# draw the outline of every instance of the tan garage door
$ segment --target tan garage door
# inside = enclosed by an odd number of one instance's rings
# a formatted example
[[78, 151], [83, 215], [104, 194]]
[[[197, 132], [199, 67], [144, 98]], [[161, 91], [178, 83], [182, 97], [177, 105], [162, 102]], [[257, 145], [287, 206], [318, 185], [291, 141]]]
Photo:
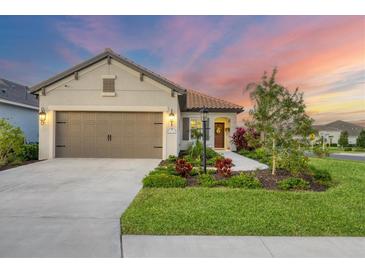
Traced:
[[72, 157], [119, 158], [162, 158], [162, 113], [130, 112], [56, 112], [56, 157]]

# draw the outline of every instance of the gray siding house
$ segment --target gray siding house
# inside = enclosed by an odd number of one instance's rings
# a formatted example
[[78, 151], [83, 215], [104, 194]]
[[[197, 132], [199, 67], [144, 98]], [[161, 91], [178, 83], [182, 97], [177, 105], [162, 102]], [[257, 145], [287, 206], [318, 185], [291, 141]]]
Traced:
[[0, 118], [3, 118], [9, 121], [12, 125], [20, 127], [24, 133], [26, 137], [26, 142], [38, 142], [38, 100], [35, 95], [30, 94], [27, 87], [4, 79], [0, 78]]

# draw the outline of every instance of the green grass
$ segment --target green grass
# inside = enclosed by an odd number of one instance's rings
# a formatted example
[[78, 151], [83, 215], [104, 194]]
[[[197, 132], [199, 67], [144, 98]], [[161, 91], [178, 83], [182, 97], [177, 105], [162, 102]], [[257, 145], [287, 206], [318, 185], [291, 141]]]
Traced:
[[189, 235], [275, 235], [298, 236], [365, 236], [365, 163], [330, 159], [311, 159], [311, 164], [319, 168], [328, 170], [338, 185], [324, 192], [283, 192], [275, 191], [219, 188], [151, 189], [142, 189], [122, 217], [122, 234]]

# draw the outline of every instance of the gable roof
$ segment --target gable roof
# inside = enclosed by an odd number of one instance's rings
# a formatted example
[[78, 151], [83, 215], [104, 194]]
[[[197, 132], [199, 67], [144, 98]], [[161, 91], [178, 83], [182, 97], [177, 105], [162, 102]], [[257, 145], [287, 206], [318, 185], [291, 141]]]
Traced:
[[158, 74], [142, 66], [137, 64], [131, 60], [127, 58], [121, 56], [117, 54], [110, 49], [104, 49], [106, 50], [102, 53], [79, 64], [42, 82], [31, 87], [30, 89], [33, 93], [37, 93], [42, 89], [77, 72], [98, 62], [104, 59], [110, 58], [118, 61], [128, 67], [135, 70], [156, 81], [164, 85], [181, 94], [185, 94], [186, 90], [177, 84]]
[[29, 93], [29, 91], [28, 87], [16, 83], [2, 78], [0, 78], [0, 99], [19, 104], [27, 105], [33, 107], [38, 107], [38, 101], [35, 95]]
[[350, 136], [358, 136], [362, 129], [363, 131], [364, 127], [347, 122], [339, 120], [326, 124], [322, 125], [316, 125], [312, 126], [317, 130], [320, 131], [347, 131]]
[[162, 76], [138, 64], [127, 58], [121, 56], [117, 54], [110, 49], [105, 49], [104, 52], [77, 65], [42, 82], [31, 87], [32, 94], [37, 94], [42, 89], [73, 74], [102, 60], [109, 58], [116, 60], [130, 68], [135, 70], [148, 77], [168, 87], [177, 92], [183, 96], [179, 96], [179, 103], [182, 111], [199, 111], [204, 107], [213, 112], [232, 112], [239, 113], [244, 111], [243, 107], [239, 105], [231, 103], [222, 99], [214, 97], [192, 90], [188, 90]]
[[241, 106], [227, 101], [222, 99], [204, 94], [194, 90], [187, 90], [187, 94], [185, 111], [200, 111], [204, 107], [210, 111], [223, 112], [234, 112], [239, 113], [244, 111], [244, 108]]

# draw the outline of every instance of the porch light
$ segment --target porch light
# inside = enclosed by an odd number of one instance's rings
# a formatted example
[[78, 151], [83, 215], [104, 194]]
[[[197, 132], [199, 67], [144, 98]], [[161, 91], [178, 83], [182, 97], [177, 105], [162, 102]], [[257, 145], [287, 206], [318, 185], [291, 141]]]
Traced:
[[208, 120], [208, 111], [204, 106], [203, 109], [200, 111], [201, 115], [201, 119], [203, 122], [207, 122]]
[[39, 113], [39, 118], [42, 126], [43, 124], [44, 126], [46, 119], [46, 113], [44, 108], [42, 107], [40, 112]]
[[171, 128], [173, 125], [173, 123], [175, 119], [175, 114], [173, 113], [173, 109], [171, 109], [169, 116], [170, 124], [171, 122]]

